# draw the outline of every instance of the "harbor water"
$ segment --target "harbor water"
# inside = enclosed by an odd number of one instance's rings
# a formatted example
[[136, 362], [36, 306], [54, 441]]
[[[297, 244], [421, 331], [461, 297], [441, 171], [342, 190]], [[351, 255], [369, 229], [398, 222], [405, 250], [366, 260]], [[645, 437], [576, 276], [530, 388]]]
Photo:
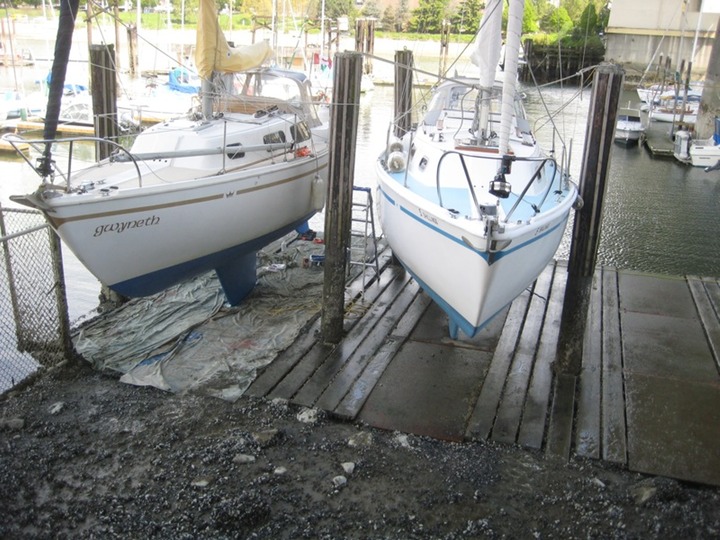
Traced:
[[[655, 160], [643, 146], [628, 147], [614, 144], [605, 200], [598, 264], [648, 273], [673, 275], [720, 276], [720, 236], [717, 225], [720, 206], [720, 171], [706, 172], [666, 158]], [[554, 148], [559, 159], [563, 143], [571, 149], [571, 168], [575, 181], [579, 180], [590, 95], [590, 90], [586, 89], [579, 98], [577, 86], [544, 88], [541, 97], [537, 90], [527, 89], [526, 106], [537, 136], [547, 150]], [[361, 96], [354, 184], [369, 187], [375, 187], [374, 161], [384, 147], [393, 106], [393, 87], [377, 85], [375, 90]], [[100, 284], [67, 249], [64, 257], [71, 321], [77, 321], [96, 307]], [[38, 179], [22, 159], [0, 155], [0, 200], [4, 206], [12, 205], [9, 199], [10, 194], [31, 191], [36, 187]], [[559, 260], [568, 258], [571, 221], [563, 243], [556, 256]], [[553, 120], [561, 136], [553, 136], [545, 110], [561, 111]], [[627, 91], [623, 98], [625, 102], [638, 102], [634, 92]]]

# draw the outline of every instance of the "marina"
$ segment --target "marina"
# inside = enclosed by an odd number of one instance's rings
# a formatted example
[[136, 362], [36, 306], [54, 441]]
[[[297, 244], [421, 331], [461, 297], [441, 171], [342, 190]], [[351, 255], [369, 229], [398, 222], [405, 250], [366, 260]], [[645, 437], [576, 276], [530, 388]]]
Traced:
[[[382, 270], [365, 290], [357, 279], [347, 287], [352, 301], [361, 295], [365, 308], [361, 316], [346, 318], [343, 341], [335, 347], [323, 343], [319, 333], [320, 313], [315, 310], [300, 328], [297, 337], [250, 381], [246, 395], [270, 399], [282, 398], [297, 406], [322, 409], [335, 418], [362, 422], [375, 427], [458, 442], [486, 440], [526, 447], [566, 459], [572, 455], [609, 461], [634, 471], [720, 486], [720, 459], [715, 446], [720, 437], [720, 285], [716, 261], [720, 260], [720, 242], [716, 230], [720, 171], [703, 172], [663, 158], [641, 146], [629, 148], [619, 145], [613, 149], [598, 261], [584, 336], [581, 373], [555, 370], [570, 234], [566, 231], [554, 260], [525, 291], [472, 337], [455, 336], [447, 317], [413, 279], [393, 263], [389, 249], [380, 254]], [[375, 189], [373, 162], [381, 150], [392, 108], [392, 90], [378, 87], [361, 101], [356, 185]], [[68, 281], [71, 309], [77, 319], [87, 314], [97, 292], [97, 281], [71, 263]], [[582, 149], [588, 101], [577, 100], [565, 110], [566, 137]], [[544, 111], [540, 100], [529, 93], [526, 104], [542, 143], [554, 148], [552, 137], [542, 130]], [[555, 87], [548, 92], [551, 111], [565, 104], [577, 89]], [[4, 206], [10, 193], [3, 185], [2, 200]], [[570, 166], [577, 176], [580, 158]], [[19, 180], [14, 178], [10, 185], [16, 194]], [[321, 229], [322, 221], [310, 225]]]

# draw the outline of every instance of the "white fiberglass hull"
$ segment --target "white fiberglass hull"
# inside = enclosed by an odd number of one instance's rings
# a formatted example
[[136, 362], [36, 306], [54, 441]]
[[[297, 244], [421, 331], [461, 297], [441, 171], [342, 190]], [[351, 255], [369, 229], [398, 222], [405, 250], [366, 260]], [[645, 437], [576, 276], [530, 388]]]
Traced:
[[712, 140], [706, 143], [702, 143], [698, 141], [691, 144], [689, 152], [690, 156], [691, 164], [696, 167], [714, 167], [720, 160], [720, 145], [714, 144]]
[[419, 197], [405, 187], [378, 165], [378, 203], [382, 229], [394, 254], [434, 300], [449, 315], [451, 336], [456, 337], [458, 328], [471, 337], [531, 284], [552, 259], [560, 243], [575, 195], [568, 195], [565, 201], [555, 209], [523, 225], [508, 226], [505, 233], [496, 237], [498, 243], [511, 242], [505, 248], [495, 252], [487, 251], [487, 239], [482, 221], [452, 216], [447, 210]]
[[300, 164], [296, 161], [272, 165], [247, 172], [228, 173], [211, 181], [201, 178], [178, 183], [169, 187], [159, 186], [112, 191], [106, 195], [99, 191], [44, 201], [38, 204], [66, 244], [98, 279], [120, 293], [132, 297], [153, 294], [189, 276], [215, 268], [220, 273], [226, 264], [231, 272], [233, 262], [244, 255], [251, 254], [273, 240], [301, 225], [315, 213], [312, 190], [324, 188], [316, 185], [315, 177], [327, 164], [327, 153], [320, 161], [309, 157]]
[[[44, 181], [34, 194], [12, 197], [16, 201], [40, 209], [66, 244], [99, 280], [121, 294], [132, 297], [151, 295], [194, 275], [215, 269], [229, 303], [238, 304], [255, 285], [255, 251], [294, 229], [305, 227], [308, 219], [323, 206], [328, 162], [328, 127], [316, 116], [308, 98], [291, 103], [258, 92], [261, 88], [271, 93], [296, 88], [295, 96], [307, 97], [309, 85], [302, 74], [271, 69], [247, 72], [247, 87], [255, 89], [254, 96], [227, 97], [225, 113], [202, 119], [193, 115], [154, 126], [140, 133], [128, 151], [115, 143], [111, 157], [83, 168], [71, 163], [67, 171], [42, 172]], [[60, 141], [73, 146], [71, 139]]]

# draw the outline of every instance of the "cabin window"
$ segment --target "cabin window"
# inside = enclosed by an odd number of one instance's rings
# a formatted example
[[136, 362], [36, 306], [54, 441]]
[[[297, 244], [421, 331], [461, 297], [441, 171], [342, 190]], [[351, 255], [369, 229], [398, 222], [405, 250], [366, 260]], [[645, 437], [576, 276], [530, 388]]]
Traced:
[[263, 136], [263, 140], [264, 144], [280, 144], [286, 142], [286, 136], [284, 131], [278, 131], [267, 134]]
[[303, 121], [296, 124], [290, 127], [291, 134], [292, 138], [295, 143], [299, 143], [311, 139], [311, 133], [307, 123]]
[[240, 148], [242, 147], [241, 143], [233, 143], [226, 146], [227, 152], [226, 154], [229, 159], [239, 159], [244, 157], [245, 155], [244, 151]]

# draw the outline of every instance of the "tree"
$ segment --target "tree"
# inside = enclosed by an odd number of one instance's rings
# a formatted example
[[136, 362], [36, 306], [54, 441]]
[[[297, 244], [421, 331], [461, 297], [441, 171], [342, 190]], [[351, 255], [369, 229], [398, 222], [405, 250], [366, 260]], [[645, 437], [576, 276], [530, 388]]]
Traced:
[[544, 17], [540, 20], [540, 27], [542, 31], [552, 34], [556, 33], [562, 35], [566, 34], [571, 31], [573, 27], [573, 23], [568, 14], [566, 9], [562, 7], [558, 8], [554, 8]]
[[389, 31], [398, 31], [396, 27], [396, 15], [395, 10], [392, 5], [388, 5], [382, 14], [381, 23], [383, 29]]
[[397, 12], [396, 17], [396, 26], [398, 31], [404, 31], [407, 29], [411, 14], [409, 8], [409, 0], [400, 0], [400, 6]]
[[586, 7], [590, 0], [561, 0], [560, 7], [565, 8], [571, 20], [576, 24], [579, 20], [583, 11]]
[[360, 14], [364, 17], [370, 17], [378, 19], [381, 19], [381, 12], [379, 6], [375, 0], [368, 0], [363, 6]]
[[579, 39], [587, 38], [591, 36], [597, 36], [602, 30], [598, 25], [598, 17], [594, 5], [591, 3], [586, 6], [582, 14], [579, 21], [575, 26], [573, 33], [576, 38]]
[[412, 15], [410, 19], [409, 29], [414, 32], [425, 33], [440, 33], [442, 22], [446, 17], [449, 0], [420, 0], [418, 8], [412, 11]]
[[[348, 16], [352, 14], [354, 10], [353, 0], [325, 0], [325, 15], [326, 19], [336, 19], [342, 16]], [[322, 16], [322, 2], [318, 3], [317, 15], [318, 19]]]
[[523, 14], [522, 33], [533, 33], [539, 31], [539, 26], [537, 21], [538, 17], [535, 7], [534, 3], [530, 0], [525, 0], [525, 8]]
[[462, 0], [458, 7], [457, 12], [451, 21], [455, 31], [462, 34], [474, 34], [479, 28], [481, 18], [482, 10], [481, 0]]

